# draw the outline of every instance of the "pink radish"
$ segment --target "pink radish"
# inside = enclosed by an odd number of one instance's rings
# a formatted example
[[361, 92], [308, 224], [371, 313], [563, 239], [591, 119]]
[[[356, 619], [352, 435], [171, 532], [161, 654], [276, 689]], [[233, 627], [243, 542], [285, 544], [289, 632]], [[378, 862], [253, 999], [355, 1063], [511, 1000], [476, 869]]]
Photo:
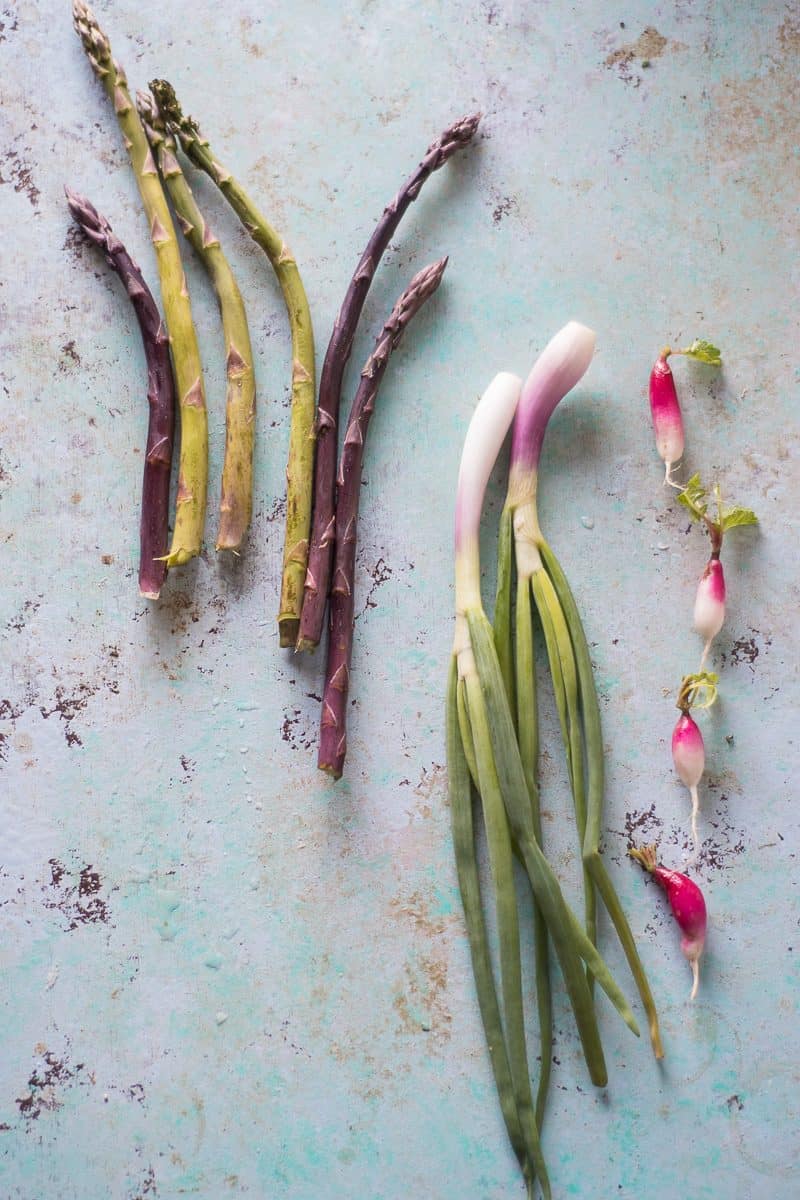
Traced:
[[[726, 591], [724, 573], [720, 557], [725, 533], [736, 527], [757, 524], [757, 517], [752, 511], [737, 505], [727, 506], [723, 504], [720, 487], [717, 483], [711, 488], [711, 496], [701, 482], [699, 474], [694, 474], [677, 499], [689, 512], [693, 521], [705, 523], [711, 542], [711, 555], [698, 584], [694, 610], [694, 627], [706, 639], [700, 666], [702, 672], [714, 639], [724, 624]], [[713, 517], [709, 512], [709, 499], [713, 500], [716, 513]]]
[[658, 452], [665, 464], [665, 483], [678, 487], [672, 477], [672, 469], [682, 457], [684, 450], [684, 435], [682, 415], [673, 374], [667, 360], [672, 355], [684, 356], [714, 366], [721, 366], [721, 358], [719, 349], [707, 341], [697, 339], [689, 346], [678, 351], [665, 346], [651, 371], [649, 389], [650, 405]]
[[704, 948], [707, 926], [707, 912], [705, 900], [701, 889], [684, 874], [658, 865], [655, 846], [646, 846], [640, 849], [632, 848], [629, 852], [656, 880], [660, 887], [666, 892], [672, 911], [681, 931], [681, 950], [692, 968], [693, 984], [690, 996], [692, 1000], [696, 997], [699, 985], [699, 964]]
[[725, 612], [725, 579], [721, 559], [712, 555], [700, 579], [696, 594], [694, 609], [694, 629], [706, 640], [701, 662], [701, 670], [703, 669], [714, 639], [720, 631], [724, 622]]
[[650, 377], [649, 390], [650, 407], [658, 452], [665, 465], [665, 483], [672, 484], [672, 469], [682, 457], [684, 449], [684, 436], [682, 416], [673, 374], [667, 359], [672, 350], [665, 348], [653, 366]]
[[698, 786], [703, 774], [705, 763], [705, 753], [703, 737], [699, 728], [689, 713], [685, 711], [679, 719], [672, 734], [672, 755], [676, 771], [683, 784], [689, 789], [692, 802], [692, 832], [696, 853], [699, 847], [698, 829], [697, 824], [699, 808]]
[[685, 676], [682, 681], [677, 703], [681, 715], [673, 731], [671, 745], [674, 767], [681, 781], [689, 790], [692, 802], [691, 826], [696, 856], [699, 849], [699, 841], [697, 824], [699, 809], [698, 787], [705, 767], [705, 751], [703, 738], [700, 729], [690, 714], [691, 707], [710, 707], [716, 698], [718, 676], [707, 672]]

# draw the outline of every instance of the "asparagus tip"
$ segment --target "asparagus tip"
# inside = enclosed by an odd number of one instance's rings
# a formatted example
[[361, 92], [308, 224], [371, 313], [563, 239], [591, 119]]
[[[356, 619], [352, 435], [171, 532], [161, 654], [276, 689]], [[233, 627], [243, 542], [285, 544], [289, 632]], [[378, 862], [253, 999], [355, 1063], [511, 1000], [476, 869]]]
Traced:
[[191, 126], [195, 124], [190, 117], [185, 116], [174, 88], [168, 80], [162, 79], [152, 79], [149, 84], [149, 92], [153, 101], [164, 124], [176, 127]]
[[440, 155], [437, 165], [441, 166], [453, 153], [469, 144], [474, 136], [482, 117], [482, 112], [478, 112], [461, 118], [446, 128], [437, 140], [429, 147], [428, 154], [436, 154]]
[[135, 95], [136, 107], [141, 119], [153, 129], [163, 128], [164, 121], [155, 99], [151, 91], [144, 89], [138, 89]]
[[72, 13], [74, 27], [83, 44], [86, 53], [93, 69], [99, 75], [104, 74], [111, 56], [111, 47], [108, 39], [101, 29], [91, 8], [82, 0], [73, 0]]
[[86, 236], [96, 245], [108, 252], [117, 244], [117, 240], [109, 223], [96, 209], [88, 199], [65, 186], [64, 190], [71, 215]]

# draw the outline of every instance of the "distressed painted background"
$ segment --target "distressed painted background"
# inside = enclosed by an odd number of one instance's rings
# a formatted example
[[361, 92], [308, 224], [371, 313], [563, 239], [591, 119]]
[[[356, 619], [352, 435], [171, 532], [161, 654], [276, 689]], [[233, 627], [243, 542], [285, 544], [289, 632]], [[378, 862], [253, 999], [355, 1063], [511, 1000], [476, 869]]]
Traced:
[[[203, 180], [197, 189], [231, 251], [249, 307], [258, 359], [259, 404], [256, 515], [247, 555], [232, 565], [209, 555], [173, 575], [159, 605], [136, 596], [137, 506], [144, 430], [143, 359], [129, 309], [115, 278], [70, 229], [62, 184], [87, 192], [155, 278], [145, 226], [115, 120], [72, 31], [67, 3], [6, 0], [0, 9], [0, 545], [1, 911], [0, 1197], [27, 1200], [234, 1196], [382, 1200], [522, 1197], [517, 1170], [503, 1138], [478, 1022], [450, 854], [441, 699], [451, 631], [451, 509], [460, 442], [477, 394], [498, 368], [524, 373], [550, 334], [573, 316], [599, 331], [596, 363], [551, 425], [541, 482], [543, 521], [575, 585], [593, 645], [609, 753], [606, 856], [635, 927], [663, 1014], [668, 1056], [662, 1071], [601, 1003], [612, 1077], [607, 1092], [592, 1091], [562, 1002], [546, 1145], [557, 1196], [783, 1200], [796, 1196], [800, 1153], [798, 1026], [797, 604], [798, 192], [800, 13], [795, 3], [415, 2], [404, 0], [100, 2], [97, 9], [134, 86], [165, 73], [292, 244], [308, 285], [321, 357], [348, 276], [382, 206], [434, 135], [457, 114], [484, 110], [481, 142], [433, 179], [403, 226], [371, 291], [353, 361], [363, 361], [374, 329], [413, 270], [445, 251], [452, 256], [445, 284], [392, 364], [373, 427], [364, 493], [348, 779], [335, 787], [314, 770], [321, 663], [280, 653], [275, 630], [287, 424], [288, 334], [271, 271]], [[706, 546], [663, 491], [643, 396], [656, 349], [699, 334], [723, 346], [724, 372], [679, 364], [692, 467], [719, 474], [731, 496], [758, 509], [763, 525], [729, 539], [729, 618], [714, 658], [723, 675], [722, 700], [704, 722], [710, 771], [703, 793], [701, 878], [712, 925], [700, 999], [688, 1007], [689, 974], [660, 896], [624, 858], [629, 837], [658, 839], [673, 866], [686, 861], [687, 799], [669, 771], [676, 682], [698, 659], [689, 613]], [[187, 254], [190, 286], [207, 365], [213, 478], [218, 480], [223, 442], [222, 340], [209, 286]], [[556, 728], [545, 708], [547, 843], [570, 889], [576, 874]], [[603, 938], [610, 963], [631, 989], [614, 941]]]

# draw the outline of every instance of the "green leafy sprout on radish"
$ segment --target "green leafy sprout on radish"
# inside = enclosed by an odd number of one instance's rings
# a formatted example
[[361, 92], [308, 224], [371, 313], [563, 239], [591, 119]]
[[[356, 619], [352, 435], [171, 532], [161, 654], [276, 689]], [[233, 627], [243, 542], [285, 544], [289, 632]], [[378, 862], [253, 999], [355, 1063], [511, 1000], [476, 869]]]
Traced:
[[[719, 484], [714, 484], [710, 494], [701, 482], [700, 475], [695, 473], [677, 499], [688, 511], [693, 521], [705, 523], [711, 542], [711, 554], [698, 584], [694, 612], [694, 628], [705, 640], [701, 664], [703, 669], [714, 639], [719, 633], [724, 622], [726, 593], [725, 579], [721, 559], [724, 534], [733, 528], [757, 524], [758, 518], [752, 510], [736, 505], [724, 505]], [[708, 511], [712, 505], [714, 516]]]

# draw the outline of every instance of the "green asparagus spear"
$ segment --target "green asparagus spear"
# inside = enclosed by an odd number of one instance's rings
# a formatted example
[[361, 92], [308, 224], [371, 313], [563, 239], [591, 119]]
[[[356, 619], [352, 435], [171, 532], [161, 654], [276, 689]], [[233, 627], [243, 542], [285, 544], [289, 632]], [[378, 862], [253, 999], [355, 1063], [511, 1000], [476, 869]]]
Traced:
[[288, 314], [292, 339], [292, 409], [287, 476], [287, 508], [282, 585], [278, 620], [281, 646], [294, 646], [297, 638], [307, 563], [311, 518], [314, 456], [315, 370], [313, 332], [307, 299], [294, 256], [282, 238], [267, 221], [238, 182], [215, 157], [194, 120], [184, 115], [171, 85], [165, 80], [153, 80], [150, 86], [163, 117], [191, 161], [206, 173], [220, 189], [254, 240], [267, 254], [280, 284]]
[[225, 459], [223, 467], [219, 525], [216, 549], [238, 552], [251, 519], [253, 482], [253, 454], [255, 423], [255, 385], [252, 350], [245, 306], [232, 271], [218, 239], [204, 219], [179, 163], [174, 135], [166, 127], [151, 94], [139, 91], [136, 98], [138, 111], [182, 230], [211, 277], [220, 308], [225, 342], [227, 382]]

